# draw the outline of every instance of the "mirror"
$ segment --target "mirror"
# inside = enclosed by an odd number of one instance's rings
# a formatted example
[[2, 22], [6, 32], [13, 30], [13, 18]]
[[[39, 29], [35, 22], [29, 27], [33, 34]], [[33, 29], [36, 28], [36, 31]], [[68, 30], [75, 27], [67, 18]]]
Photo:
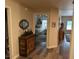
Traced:
[[19, 23], [20, 28], [24, 30], [28, 28], [29, 27], [29, 23], [26, 19], [22, 19]]

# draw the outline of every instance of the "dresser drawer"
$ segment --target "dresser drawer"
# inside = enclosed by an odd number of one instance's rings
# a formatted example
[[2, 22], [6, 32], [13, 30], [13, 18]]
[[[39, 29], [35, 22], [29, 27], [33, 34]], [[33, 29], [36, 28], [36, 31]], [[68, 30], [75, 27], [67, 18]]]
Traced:
[[29, 55], [32, 51], [34, 48], [34, 35], [33, 34], [29, 36], [27, 37], [28, 36], [23, 37], [25, 36], [22, 37], [22, 35], [20, 39], [19, 37], [19, 48], [20, 56], [26, 56], [26, 58], [28, 54]]

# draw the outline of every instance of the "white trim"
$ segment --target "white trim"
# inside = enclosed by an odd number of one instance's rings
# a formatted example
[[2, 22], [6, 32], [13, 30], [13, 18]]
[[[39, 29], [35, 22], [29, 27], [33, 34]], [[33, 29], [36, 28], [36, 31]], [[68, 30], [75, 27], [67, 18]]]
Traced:
[[46, 46], [48, 49], [49, 41], [49, 28], [50, 30], [49, 26], [50, 16], [48, 11], [47, 13], [48, 17], [47, 22], [47, 31], [46, 42]]
[[50, 49], [53, 48], [57, 48], [59, 46], [55, 45], [57, 46], [49, 46], [46, 48]]
[[12, 59], [16, 59], [20, 56], [18, 55], [17, 55], [12, 58]]
[[11, 39], [12, 41], [11, 34], [12, 36], [11, 29], [12, 29], [11, 26], [11, 21], [9, 20], [13, 19], [11, 17], [11, 8], [8, 6], [4, 7], [7, 8], [7, 13], [8, 17], [7, 15], [8, 25], [8, 30], [9, 42], [9, 47], [10, 59], [12, 59], [12, 51], [13, 53], [12, 48], [12, 43]]

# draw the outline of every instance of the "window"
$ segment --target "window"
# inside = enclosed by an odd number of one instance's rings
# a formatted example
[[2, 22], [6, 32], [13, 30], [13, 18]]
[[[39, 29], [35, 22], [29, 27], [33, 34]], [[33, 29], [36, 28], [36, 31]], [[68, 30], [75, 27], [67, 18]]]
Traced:
[[66, 29], [68, 30], [72, 30], [72, 21], [67, 21], [67, 25]]

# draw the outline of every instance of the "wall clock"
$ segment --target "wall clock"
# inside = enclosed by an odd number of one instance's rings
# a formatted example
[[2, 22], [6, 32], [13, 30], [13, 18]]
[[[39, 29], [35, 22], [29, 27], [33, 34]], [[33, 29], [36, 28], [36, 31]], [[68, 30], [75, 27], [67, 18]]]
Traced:
[[24, 30], [28, 28], [29, 27], [29, 23], [26, 19], [22, 19], [19, 23], [20, 28]]

